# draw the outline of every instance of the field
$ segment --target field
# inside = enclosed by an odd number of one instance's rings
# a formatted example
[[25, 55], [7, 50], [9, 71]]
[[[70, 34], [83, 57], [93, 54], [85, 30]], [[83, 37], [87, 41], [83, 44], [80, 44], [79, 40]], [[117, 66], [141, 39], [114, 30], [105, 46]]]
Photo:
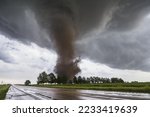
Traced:
[[1, 100], [5, 99], [6, 94], [9, 88], [9, 85], [0, 85], [0, 100]]
[[93, 90], [97, 90], [110, 91], [114, 91], [129, 92], [147, 93], [150, 93], [150, 83], [102, 83], [100, 84], [65, 84], [49, 85], [51, 84], [47, 85], [32, 85], [35, 86], [40, 87], [55, 88], [60, 88], [75, 89]]

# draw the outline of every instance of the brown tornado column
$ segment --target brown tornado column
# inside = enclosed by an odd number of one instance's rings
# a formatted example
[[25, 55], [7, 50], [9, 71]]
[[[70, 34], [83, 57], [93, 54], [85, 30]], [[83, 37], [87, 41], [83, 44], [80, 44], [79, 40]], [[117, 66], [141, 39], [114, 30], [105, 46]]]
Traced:
[[80, 72], [80, 67], [79, 69], [78, 64], [79, 60], [75, 60], [75, 58], [74, 43], [76, 34], [75, 25], [74, 27], [73, 23], [67, 16], [63, 15], [59, 15], [54, 17], [53, 17], [51, 21], [51, 28], [50, 26], [51, 32], [51, 37], [54, 43], [56, 50], [56, 51], [58, 55], [57, 63], [55, 67], [55, 71], [58, 76], [58, 82], [63, 83], [73, 82], [72, 81], [74, 76], [79, 72]]

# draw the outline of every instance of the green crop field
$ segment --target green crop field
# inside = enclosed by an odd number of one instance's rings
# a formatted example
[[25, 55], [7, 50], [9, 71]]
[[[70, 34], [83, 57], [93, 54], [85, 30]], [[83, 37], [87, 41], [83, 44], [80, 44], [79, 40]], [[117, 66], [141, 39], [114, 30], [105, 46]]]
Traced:
[[35, 86], [41, 87], [54, 88], [60, 88], [75, 89], [93, 90], [97, 90], [110, 91], [114, 91], [129, 92], [133, 92], [146, 93], [150, 93], [150, 83], [103, 83], [99, 84], [65, 84], [49, 85], [32, 85]]
[[9, 85], [0, 85], [0, 100], [1, 100], [5, 99], [6, 94], [9, 88]]

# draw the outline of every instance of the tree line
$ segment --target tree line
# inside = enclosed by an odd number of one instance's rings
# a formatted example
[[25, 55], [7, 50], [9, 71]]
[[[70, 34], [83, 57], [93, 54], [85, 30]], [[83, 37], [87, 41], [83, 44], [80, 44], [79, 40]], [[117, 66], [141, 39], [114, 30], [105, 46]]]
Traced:
[[[114, 77], [112, 78], [94, 77], [96, 76], [87, 77], [86, 79], [86, 77], [78, 76], [74, 76], [73, 81], [70, 83], [79, 84], [91, 84], [106, 83], [124, 83], [124, 80], [121, 78]], [[64, 84], [66, 83], [64, 79], [65, 79], [67, 78], [57, 76], [53, 73], [48, 74], [44, 71], [45, 72], [40, 73], [38, 77], [37, 78], [37, 84], [41, 84], [48, 83], [53, 84], [51, 83], [60, 84]]]

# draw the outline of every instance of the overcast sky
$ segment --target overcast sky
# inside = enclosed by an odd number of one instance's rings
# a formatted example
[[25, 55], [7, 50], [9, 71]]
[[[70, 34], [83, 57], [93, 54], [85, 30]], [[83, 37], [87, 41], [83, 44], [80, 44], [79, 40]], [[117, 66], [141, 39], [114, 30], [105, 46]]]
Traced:
[[[73, 47], [77, 57], [81, 55], [81, 61], [79, 64], [82, 73], [77, 74], [88, 77], [92, 76], [109, 77], [117, 77], [122, 78], [126, 81], [150, 81], [150, 11], [150, 0], [126, 0], [122, 1], [118, 0], [108, 0], [110, 1], [102, 0], [96, 0], [91, 4], [91, 0], [82, 1], [78, 0], [74, 0], [69, 4], [72, 11], [68, 10], [64, 6], [68, 4], [67, 0], [62, 0], [64, 1], [60, 4], [64, 5], [57, 11], [59, 15], [66, 12], [67, 15], [72, 18], [77, 17], [73, 23], [78, 24], [77, 26], [79, 33]], [[55, 1], [49, 1], [50, 6], [49, 10], [45, 9], [39, 11], [33, 10], [33, 8], [24, 7], [25, 3], [21, 2], [15, 2], [18, 4], [12, 4], [10, 0], [6, 1], [2, 0], [3, 4], [4, 5], [0, 4], [0, 82], [11, 83], [23, 83], [27, 80], [31, 80], [32, 83], [36, 83], [37, 77], [42, 71], [46, 71], [48, 73], [53, 72], [57, 59], [57, 54], [56, 49], [53, 44], [49, 34], [48, 35], [46, 29], [48, 24], [49, 27], [49, 12], [53, 17], [53, 13], [47, 11], [54, 10], [50, 3]], [[42, 20], [36, 16], [37, 13], [42, 13], [38, 17], [42, 17]], [[58, 0], [55, 5], [56, 9], [60, 1]], [[38, 21], [44, 22], [43, 28]], [[24, 5], [21, 7], [16, 7], [16, 5]], [[44, 5], [37, 7], [45, 8]], [[45, 13], [43, 16], [43, 11]], [[71, 14], [67, 14], [68, 12]]]
[[[102, 37], [99, 42], [94, 36], [95, 41], [91, 42], [90, 39], [85, 41], [83, 40], [79, 45], [77, 41], [77, 46], [82, 46], [83, 51], [87, 52], [86, 56], [90, 58], [84, 57], [79, 65], [82, 71], [79, 75], [86, 76], [91, 76], [110, 77], [108, 78], [115, 77], [120, 77], [127, 81], [150, 81], [150, 45], [149, 47], [150, 42], [149, 38], [150, 36], [149, 32], [150, 28], [150, 15], [147, 15], [142, 21], [139, 26], [131, 31], [120, 34], [115, 34], [115, 32], [111, 32], [107, 34], [101, 36], [97, 35], [97, 37]], [[9, 39], [8, 37], [1, 34], [0, 37], [0, 81], [11, 83], [24, 83], [24, 81], [28, 79], [35, 83], [40, 72], [47, 71], [48, 73], [53, 72], [54, 67], [56, 63], [57, 55], [53, 50], [48, 49], [40, 47], [34, 43], [29, 44], [24, 44], [16, 40]], [[134, 64], [134, 68], [128, 69], [128, 64]], [[105, 36], [112, 37], [107, 39]], [[98, 61], [99, 58], [101, 58], [101, 62]], [[114, 33], [115, 36], [110, 36]], [[95, 54], [97, 55], [95, 58]], [[133, 65], [129, 65], [129, 67]], [[119, 60], [124, 59], [126, 60]], [[116, 38], [119, 37], [119, 39]]]

